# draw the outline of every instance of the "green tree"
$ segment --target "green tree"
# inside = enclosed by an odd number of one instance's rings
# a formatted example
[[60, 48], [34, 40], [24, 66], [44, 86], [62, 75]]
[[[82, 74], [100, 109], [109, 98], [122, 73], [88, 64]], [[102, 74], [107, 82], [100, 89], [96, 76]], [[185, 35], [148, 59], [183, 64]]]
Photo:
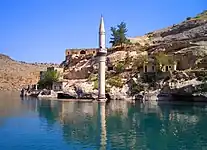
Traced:
[[122, 22], [118, 25], [117, 24], [117, 28], [115, 27], [111, 27], [111, 29], [112, 35], [111, 33], [112, 38], [109, 39], [111, 39], [110, 44], [111, 42], [112, 46], [116, 46], [120, 45], [122, 46], [124, 44], [128, 44], [131, 42], [126, 38], [126, 34], [128, 30], [127, 31], [126, 23]]
[[60, 76], [58, 72], [53, 70], [49, 70], [45, 72], [43, 78], [40, 80], [39, 80], [38, 84], [40, 88], [44, 88], [51, 89], [52, 87], [53, 82], [57, 82], [59, 78], [59, 76]]
[[113, 36], [109, 39], [111, 39], [110, 44], [111, 42], [112, 46], [114, 46], [118, 45], [119, 42], [118, 37], [119, 37], [118, 32], [116, 28], [117, 27], [111, 27], [111, 32], [112, 32], [111, 36]]
[[164, 65], [172, 65], [174, 61], [173, 62], [174, 58], [173, 57], [168, 55], [163, 52], [160, 52], [155, 55], [155, 60], [158, 65], [162, 67], [159, 69], [162, 69]]
[[141, 67], [142, 69], [144, 62], [146, 62], [148, 59], [148, 57], [144, 55], [139, 55], [138, 57], [137, 55], [137, 59], [136, 57], [133, 62], [132, 67], [133, 72], [138, 72]]

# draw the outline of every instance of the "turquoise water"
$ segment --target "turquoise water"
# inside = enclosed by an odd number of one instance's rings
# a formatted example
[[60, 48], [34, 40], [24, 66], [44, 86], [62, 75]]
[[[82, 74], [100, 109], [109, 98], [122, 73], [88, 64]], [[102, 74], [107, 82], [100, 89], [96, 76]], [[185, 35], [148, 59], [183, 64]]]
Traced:
[[17, 96], [3, 94], [0, 99], [0, 150], [68, 150], [72, 149], [77, 150], [95, 150], [99, 149], [116, 150], [207, 150], [207, 108], [205, 105], [185, 104], [178, 104], [174, 105], [170, 104], [165, 104], [158, 106], [132, 104], [122, 101], [113, 101], [107, 104], [92, 103], [62, 102], [45, 100], [27, 99], [22, 100]]

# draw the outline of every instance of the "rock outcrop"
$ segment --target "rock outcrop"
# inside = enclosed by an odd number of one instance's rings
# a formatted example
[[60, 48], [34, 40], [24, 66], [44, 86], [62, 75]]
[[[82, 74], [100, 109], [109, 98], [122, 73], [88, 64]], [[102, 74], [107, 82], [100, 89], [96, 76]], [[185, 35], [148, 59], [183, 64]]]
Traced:
[[203, 12], [197, 15], [196, 17], [192, 18], [188, 18], [188, 20], [186, 20], [178, 24], [174, 24], [174, 25], [166, 28], [151, 32], [145, 35], [146, 36], [138, 37], [132, 38], [132, 42], [136, 41], [135, 39], [137, 38], [137, 42], [138, 42], [141, 46], [143, 42], [139, 42], [141, 37], [145, 39], [145, 44], [147, 48], [147, 50], [149, 54], [153, 54], [158, 52], [163, 51], [169, 54], [175, 55], [175, 56], [179, 62], [178, 67], [179, 69], [198, 68], [202, 67], [205, 68], [207, 67], [206, 63], [204, 63], [203, 59], [206, 59], [207, 49], [207, 11], [203, 11]]

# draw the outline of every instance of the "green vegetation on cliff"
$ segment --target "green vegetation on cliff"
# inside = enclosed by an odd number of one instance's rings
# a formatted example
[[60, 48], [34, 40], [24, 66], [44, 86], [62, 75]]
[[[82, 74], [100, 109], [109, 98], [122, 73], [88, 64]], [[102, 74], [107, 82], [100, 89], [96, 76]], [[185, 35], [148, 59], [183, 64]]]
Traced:
[[47, 70], [49, 71], [45, 72], [43, 77], [38, 83], [39, 87], [42, 88], [46, 88], [51, 89], [51, 88], [53, 84], [53, 82], [57, 82], [59, 77], [59, 75], [57, 71], [51, 70]]
[[121, 61], [117, 63], [115, 67], [115, 70], [117, 74], [124, 72], [125, 68], [125, 63]]
[[124, 84], [121, 77], [119, 76], [114, 76], [112, 77], [107, 80], [107, 84], [109, 84], [110, 86], [119, 87], [117, 88], [122, 88]]
[[206, 19], [207, 19], [207, 10], [205, 10], [201, 13], [199, 14], [194, 18], [199, 19], [203, 19], [201, 20]]
[[201, 20], [207, 20], [207, 10], [205, 10], [201, 13], [200, 13], [194, 17], [193, 18], [191, 17], [187, 17], [186, 20], [194, 20], [192, 19]]

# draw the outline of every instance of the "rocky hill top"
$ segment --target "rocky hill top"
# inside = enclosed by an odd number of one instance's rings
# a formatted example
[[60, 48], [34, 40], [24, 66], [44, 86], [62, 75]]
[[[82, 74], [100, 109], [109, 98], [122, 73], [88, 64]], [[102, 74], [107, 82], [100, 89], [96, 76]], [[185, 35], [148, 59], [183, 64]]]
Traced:
[[171, 26], [167, 27], [163, 29], [158, 30], [151, 32], [148, 33], [143, 36], [139, 36], [132, 38], [133, 37], [129, 38], [134, 43], [140, 43], [141, 45], [146, 44], [151, 44], [149, 45], [164, 43], [172, 41], [185, 40], [190, 40], [195, 41], [196, 38], [198, 38], [206, 36], [207, 26], [207, 10], [206, 10], [192, 18], [191, 17], [187, 17], [186, 20], [178, 24], [174, 24]]
[[16, 61], [12, 59], [8, 56], [1, 54], [0, 55], [0, 90], [13, 90], [15, 91], [20, 89], [24, 86], [26, 86], [29, 84], [36, 84], [39, 79], [39, 71], [44, 70], [48, 67], [51, 66], [57, 66], [57, 64], [41, 63], [29, 63]]

